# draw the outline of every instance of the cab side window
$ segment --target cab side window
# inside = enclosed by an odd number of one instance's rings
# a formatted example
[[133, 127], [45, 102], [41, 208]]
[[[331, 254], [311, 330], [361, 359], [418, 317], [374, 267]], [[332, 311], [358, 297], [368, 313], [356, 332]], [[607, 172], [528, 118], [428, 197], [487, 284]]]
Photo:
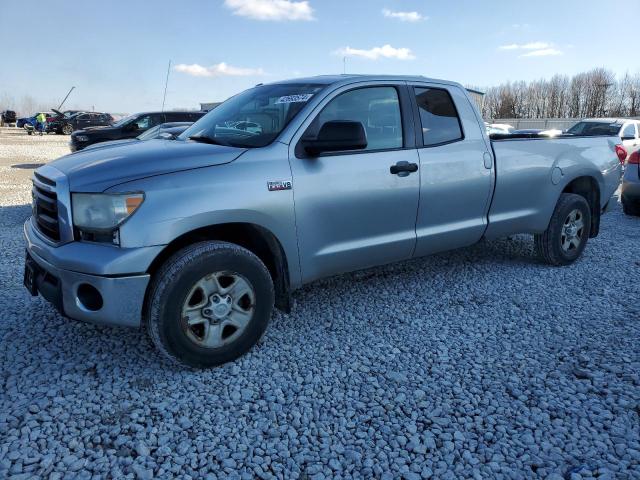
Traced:
[[624, 128], [621, 135], [623, 137], [636, 137], [635, 125], [632, 122], [625, 127]]
[[161, 123], [162, 123], [162, 119], [161, 115], [157, 114], [153, 114], [149, 115], [145, 115], [137, 119], [134, 123], [137, 124], [138, 128], [145, 130]]
[[329, 121], [356, 121], [362, 123], [367, 137], [367, 146], [365, 150], [372, 150], [395, 149], [403, 147], [403, 137], [400, 104], [396, 87], [370, 87], [360, 88], [343, 93], [339, 95], [328, 103], [314, 121], [305, 135], [316, 135], [323, 124]]
[[433, 146], [456, 141], [462, 139], [463, 135], [459, 118], [455, 106], [451, 97], [447, 90], [435, 88], [417, 88], [415, 90], [415, 96], [419, 109], [422, 131], [424, 146]]

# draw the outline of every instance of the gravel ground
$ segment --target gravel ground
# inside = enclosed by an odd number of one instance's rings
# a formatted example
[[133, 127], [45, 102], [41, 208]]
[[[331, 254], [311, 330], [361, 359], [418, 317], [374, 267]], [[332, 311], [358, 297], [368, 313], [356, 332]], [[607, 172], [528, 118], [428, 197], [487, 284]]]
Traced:
[[66, 137], [31, 138], [0, 131], [0, 441], [0, 478], [108, 478], [452, 478], [640, 478], [640, 264], [638, 252], [640, 219], [623, 216], [619, 207], [603, 218], [601, 235], [590, 242], [582, 260], [567, 268], [552, 268], [538, 263], [532, 255], [532, 240], [524, 235], [482, 244], [476, 247], [318, 282], [295, 293], [295, 311], [290, 315], [277, 313], [262, 343], [238, 362], [208, 371], [188, 371], [166, 364], [139, 331], [92, 326], [60, 317], [43, 300], [30, 298], [21, 285], [23, 258], [22, 223], [29, 214], [29, 170], [14, 166], [46, 161], [66, 152]]

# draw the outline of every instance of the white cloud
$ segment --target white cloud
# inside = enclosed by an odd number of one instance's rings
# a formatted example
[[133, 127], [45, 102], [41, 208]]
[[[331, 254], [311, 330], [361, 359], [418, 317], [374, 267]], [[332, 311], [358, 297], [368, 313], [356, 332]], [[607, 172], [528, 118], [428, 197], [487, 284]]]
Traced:
[[427, 20], [428, 17], [424, 16], [421, 14], [415, 11], [408, 12], [394, 11], [385, 8], [382, 11], [383, 15], [388, 18], [392, 18], [407, 22], [416, 22], [424, 20]]
[[520, 49], [527, 50], [533, 50], [546, 49], [551, 48], [551, 44], [544, 42], [532, 42], [524, 44], [518, 44], [512, 43], [514, 44], [503, 45], [498, 48], [504, 50], [516, 50]]
[[553, 56], [562, 55], [562, 51], [552, 48], [548, 48], [544, 49], [534, 50], [525, 54], [521, 55], [523, 57], [532, 57], [549, 56]]
[[545, 42], [541, 42], [533, 42], [522, 44], [518, 44], [514, 43], [500, 46], [499, 50], [515, 50], [526, 51], [526, 53], [521, 54], [520, 57], [532, 57], [553, 56], [562, 55], [563, 52], [555, 48], [552, 44]]
[[368, 50], [351, 48], [347, 46], [339, 49], [335, 52], [338, 55], [352, 57], [360, 57], [375, 60], [382, 58], [391, 58], [401, 60], [413, 60], [415, 57], [409, 48], [395, 48], [387, 44], [381, 47], [375, 47]]
[[192, 76], [201, 77], [243, 76], [251, 76], [264, 75], [264, 71], [260, 68], [256, 69], [235, 67], [223, 62], [206, 67], [198, 64], [179, 64], [174, 67], [175, 70]]
[[314, 20], [313, 14], [313, 10], [307, 1], [275, 0], [225, 0], [225, 6], [233, 11], [233, 14], [246, 17], [257, 20], [270, 21], [307, 21]]

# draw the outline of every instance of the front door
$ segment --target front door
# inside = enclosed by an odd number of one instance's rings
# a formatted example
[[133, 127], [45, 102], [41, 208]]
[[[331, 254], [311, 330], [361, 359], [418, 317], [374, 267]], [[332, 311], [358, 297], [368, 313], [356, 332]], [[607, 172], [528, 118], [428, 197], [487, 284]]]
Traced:
[[[321, 104], [312, 115], [314, 119], [302, 135], [295, 138], [291, 148], [290, 162], [292, 173], [297, 228], [303, 282], [339, 273], [411, 258], [415, 245], [415, 225], [419, 196], [419, 172], [400, 171], [392, 174], [390, 168], [397, 164], [417, 166], [418, 158], [413, 144], [408, 144], [406, 130], [410, 107], [401, 108], [401, 94], [406, 95], [405, 87], [386, 84], [340, 90]], [[362, 123], [366, 131], [368, 144], [365, 150], [321, 154], [313, 159], [295, 147], [301, 137], [315, 135], [325, 122], [335, 120], [357, 121]]]

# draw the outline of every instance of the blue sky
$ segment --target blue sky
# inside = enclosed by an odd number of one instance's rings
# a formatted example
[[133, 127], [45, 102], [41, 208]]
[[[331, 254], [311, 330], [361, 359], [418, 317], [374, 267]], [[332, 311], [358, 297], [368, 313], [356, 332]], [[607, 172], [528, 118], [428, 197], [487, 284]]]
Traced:
[[509, 80], [528, 80], [560, 74], [572, 74], [595, 67], [606, 67], [619, 74], [640, 71], [637, 36], [625, 32], [634, 31], [625, 19], [640, 18], [640, 0], [621, 0], [615, 3], [586, 0], [479, 1], [357, 0], [157, 0], [151, 1], [129, 0], [22, 2], [1, 0], [0, 27], [3, 38], [0, 81], [0, 94], [18, 99], [27, 94], [41, 101], [59, 102], [71, 86], [77, 86], [67, 105], [121, 113], [160, 109], [168, 60], [173, 62], [167, 97], [167, 108], [196, 107], [200, 101], [219, 101], [254, 84], [293, 77], [342, 72], [345, 55], [347, 73], [381, 73], [416, 74], [449, 79], [477, 86], [490, 86]]

